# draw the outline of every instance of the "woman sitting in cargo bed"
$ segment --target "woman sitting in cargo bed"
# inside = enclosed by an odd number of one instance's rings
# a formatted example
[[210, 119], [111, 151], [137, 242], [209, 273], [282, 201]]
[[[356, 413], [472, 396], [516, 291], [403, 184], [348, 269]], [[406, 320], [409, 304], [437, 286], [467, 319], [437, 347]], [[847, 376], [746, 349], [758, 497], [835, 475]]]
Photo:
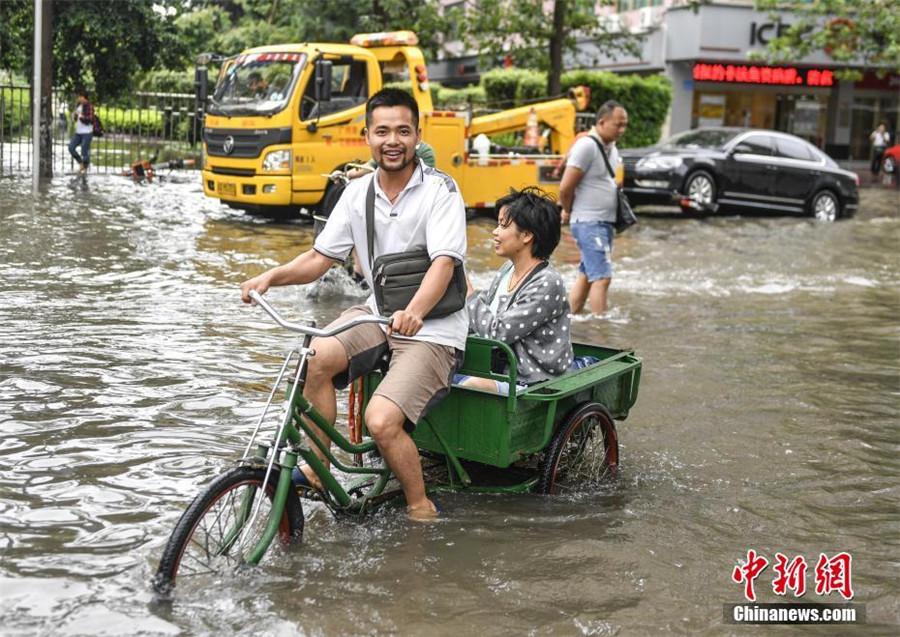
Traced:
[[[470, 280], [468, 286], [469, 331], [479, 336], [501, 341], [511, 346], [517, 358], [518, 384], [525, 386], [544, 381], [567, 372], [573, 364], [573, 351], [570, 338], [570, 309], [567, 292], [561, 276], [548, 260], [560, 239], [560, 213], [555, 203], [540, 189], [528, 187], [521, 191], [513, 190], [496, 203], [499, 210], [498, 224], [493, 233], [494, 252], [510, 260], [501, 267], [487, 291], [476, 295]], [[508, 383], [471, 376], [456, 375], [455, 384], [508, 394]]]

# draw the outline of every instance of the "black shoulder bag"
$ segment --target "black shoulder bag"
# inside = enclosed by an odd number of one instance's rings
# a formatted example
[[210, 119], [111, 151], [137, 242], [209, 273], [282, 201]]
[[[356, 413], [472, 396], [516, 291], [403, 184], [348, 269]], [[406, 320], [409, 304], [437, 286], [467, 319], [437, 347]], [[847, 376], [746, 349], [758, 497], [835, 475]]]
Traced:
[[[633, 225], [637, 223], [637, 219], [632, 209], [627, 197], [620, 186], [616, 183], [617, 199], [617, 206], [615, 226], [616, 232], [618, 234], [623, 232]], [[593, 136], [589, 136], [597, 145], [607, 168], [609, 177], [615, 181], [614, 172], [611, 166], [603, 144]]]
[[[374, 243], [374, 216], [375, 190], [373, 177], [368, 189], [366, 199], [366, 225], [369, 263], [372, 275], [375, 300], [379, 313], [383, 316], [389, 316], [399, 310], [404, 310], [420, 287], [426, 273], [432, 264], [427, 249], [381, 255], [373, 261]], [[442, 297], [425, 318], [437, 318], [451, 314], [463, 308], [465, 304], [467, 287], [463, 263], [457, 263], [454, 268], [452, 279]]]

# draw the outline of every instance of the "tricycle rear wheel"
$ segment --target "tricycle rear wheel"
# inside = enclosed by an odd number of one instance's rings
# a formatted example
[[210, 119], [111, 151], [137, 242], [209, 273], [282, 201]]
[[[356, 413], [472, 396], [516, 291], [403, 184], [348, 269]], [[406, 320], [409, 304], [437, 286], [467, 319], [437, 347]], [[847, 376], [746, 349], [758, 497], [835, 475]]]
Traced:
[[583, 490], [615, 475], [618, 463], [618, 443], [614, 419], [606, 408], [598, 403], [583, 403], [567, 416], [558, 427], [551, 441], [541, 466], [537, 490], [541, 494], [564, 494]]

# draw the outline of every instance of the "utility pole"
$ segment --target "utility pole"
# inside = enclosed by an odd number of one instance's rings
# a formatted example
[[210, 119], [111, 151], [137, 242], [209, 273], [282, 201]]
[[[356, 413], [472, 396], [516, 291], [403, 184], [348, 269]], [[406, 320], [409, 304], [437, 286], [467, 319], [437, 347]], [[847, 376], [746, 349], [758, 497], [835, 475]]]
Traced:
[[41, 178], [52, 178], [52, 27], [53, 17], [51, 0], [34, 0], [35, 16], [32, 97], [33, 126], [32, 130], [33, 146], [33, 188], [38, 191]]

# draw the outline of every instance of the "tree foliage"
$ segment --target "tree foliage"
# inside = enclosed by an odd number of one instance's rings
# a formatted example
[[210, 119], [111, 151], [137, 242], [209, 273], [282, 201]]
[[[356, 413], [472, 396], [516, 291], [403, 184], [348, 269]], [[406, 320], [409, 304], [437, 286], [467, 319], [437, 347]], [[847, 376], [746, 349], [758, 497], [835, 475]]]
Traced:
[[758, 8], [764, 10], [788, 9], [793, 10], [791, 26], [769, 42], [764, 57], [771, 62], [792, 62], [823, 49], [842, 68], [835, 75], [845, 79], [857, 79], [862, 74], [857, 70], [858, 66], [879, 68], [879, 72], [900, 72], [900, 12], [892, 0], [815, 0], [801, 4], [787, 3], [782, 0], [757, 0]]
[[407, 29], [414, 29], [419, 37], [421, 46], [433, 56], [437, 54], [440, 41], [439, 35], [446, 27], [445, 19], [441, 15], [436, 0], [423, 1], [419, 0], [233, 0], [229, 2], [204, 3], [177, 19], [178, 34], [185, 43], [190, 59], [203, 52], [232, 54], [251, 47], [276, 43], [299, 42], [347, 42], [355, 33]]
[[[54, 0], [52, 4], [54, 86], [68, 90], [79, 85], [90, 86], [101, 100], [125, 92], [138, 72], [148, 70], [155, 65], [178, 62], [180, 43], [170, 26], [174, 11], [183, 4], [174, 0], [156, 0], [152, 3], [141, 0], [94, 0], [90, 2], [77, 2]], [[0, 65], [23, 75], [31, 76], [34, 24], [34, 3], [29, 0], [3, 0], [0, 4]]]
[[[576, 53], [580, 42], [588, 41], [595, 45], [599, 52], [615, 57], [619, 52], [637, 53], [641, 38], [626, 31], [610, 30], [607, 23], [599, 19], [596, 12], [598, 3], [594, 0], [556, 0], [552, 2], [538, 2], [534, 0], [471, 0], [466, 3], [464, 39], [468, 45], [490, 60], [510, 58], [516, 66], [548, 71], [547, 94], [559, 94], [561, 87], [560, 80], [563, 70], [563, 55]], [[614, 0], [600, 0], [599, 5], [612, 5]]]

